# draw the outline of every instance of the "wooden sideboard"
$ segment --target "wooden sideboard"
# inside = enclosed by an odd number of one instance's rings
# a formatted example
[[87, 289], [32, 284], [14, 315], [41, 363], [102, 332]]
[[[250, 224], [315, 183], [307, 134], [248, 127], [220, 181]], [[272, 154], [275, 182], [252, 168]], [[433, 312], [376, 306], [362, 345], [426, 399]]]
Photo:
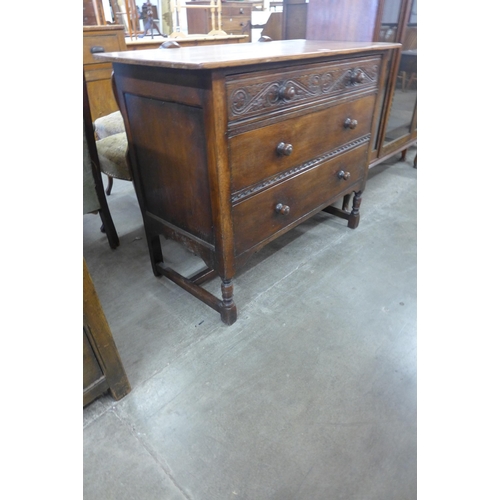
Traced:
[[[374, 112], [382, 95], [381, 88], [389, 50], [399, 49], [399, 44], [330, 42], [297, 40], [263, 43], [227, 45], [222, 52], [219, 47], [191, 47], [157, 51], [102, 54], [95, 57], [112, 63], [120, 109], [123, 114], [130, 147], [130, 157], [139, 203], [143, 216], [153, 273], [170, 279], [220, 313], [223, 322], [231, 324], [238, 319], [233, 295], [233, 280], [237, 272], [252, 254], [268, 243], [322, 210], [346, 219], [350, 228], [358, 227], [362, 191], [366, 182], [370, 141], [375, 124]], [[179, 241], [203, 260], [207, 267], [195, 276], [183, 277], [164, 262], [161, 248], [160, 235]], [[201, 284], [213, 276], [221, 277], [221, 299], [208, 292]], [[353, 192], [352, 208], [345, 205]]]
[[127, 50], [125, 42], [124, 29], [124, 25], [106, 25], [102, 26], [83, 26], [83, 57], [84, 75], [87, 87], [89, 97], [92, 121], [118, 110], [118, 106], [114, 97], [111, 85], [111, 79], [112, 65], [107, 62], [98, 61], [94, 58], [94, 54], [106, 52], [123, 51]]

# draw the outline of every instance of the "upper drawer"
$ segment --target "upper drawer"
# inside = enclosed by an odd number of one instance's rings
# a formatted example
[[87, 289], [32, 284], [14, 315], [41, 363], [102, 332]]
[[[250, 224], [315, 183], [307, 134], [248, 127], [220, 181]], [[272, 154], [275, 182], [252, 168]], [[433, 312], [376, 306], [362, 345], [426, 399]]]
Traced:
[[92, 48], [93, 49], [99, 52], [111, 52], [125, 50], [122, 45], [116, 33], [112, 33], [108, 34], [98, 35], [83, 36], [83, 64], [92, 64], [100, 62], [93, 58]]
[[306, 65], [298, 69], [286, 71], [265, 71], [239, 75], [229, 76], [226, 81], [228, 116], [229, 123], [237, 122], [264, 115], [268, 116], [298, 107], [308, 106], [314, 103], [330, 99], [335, 96], [345, 95], [359, 91], [367, 91], [376, 89], [378, 84], [378, 78], [381, 59], [377, 57], [354, 58], [345, 61]]
[[240, 6], [232, 4], [233, 5], [228, 5], [222, 4], [222, 16], [230, 16], [235, 17], [240, 16], [251, 17], [251, 6]]
[[376, 96], [372, 94], [356, 100], [325, 108], [315, 112], [258, 128], [236, 135], [229, 139], [229, 152], [232, 172], [231, 176], [232, 192], [236, 192], [276, 174], [285, 171], [343, 146], [346, 150], [369, 140], [374, 106]]

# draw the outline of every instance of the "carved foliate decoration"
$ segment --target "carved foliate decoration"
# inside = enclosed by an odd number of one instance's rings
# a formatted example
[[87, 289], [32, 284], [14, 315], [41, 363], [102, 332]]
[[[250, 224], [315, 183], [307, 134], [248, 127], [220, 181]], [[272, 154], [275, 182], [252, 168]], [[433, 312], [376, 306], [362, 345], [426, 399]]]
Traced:
[[361, 89], [367, 89], [375, 87], [377, 83], [378, 67], [379, 59], [372, 59], [354, 67], [350, 64], [341, 64], [328, 67], [312, 68], [311, 72], [304, 73], [304, 71], [286, 72], [276, 75], [273, 79], [267, 78], [255, 78], [230, 81], [227, 82], [229, 119], [234, 120], [254, 116], [264, 112], [288, 108], [296, 104], [328, 97]]

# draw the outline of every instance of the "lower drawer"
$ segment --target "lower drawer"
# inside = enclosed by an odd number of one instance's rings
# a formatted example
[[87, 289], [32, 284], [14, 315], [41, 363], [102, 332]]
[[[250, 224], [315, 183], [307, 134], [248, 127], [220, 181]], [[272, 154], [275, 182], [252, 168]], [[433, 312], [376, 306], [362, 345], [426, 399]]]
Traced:
[[[290, 226], [291, 228], [315, 210], [332, 203], [339, 196], [348, 192], [351, 186], [360, 189], [364, 183], [367, 166], [368, 146], [362, 146], [341, 155], [319, 166], [304, 172], [286, 181], [269, 188], [233, 206], [233, 219], [236, 257], [242, 253], [265, 240], [271, 239], [274, 234]], [[342, 171], [345, 175], [341, 176]]]
[[228, 34], [241, 34], [243, 29], [246, 25], [249, 19], [242, 16], [236, 16], [234, 17], [222, 17], [221, 22], [221, 29]]

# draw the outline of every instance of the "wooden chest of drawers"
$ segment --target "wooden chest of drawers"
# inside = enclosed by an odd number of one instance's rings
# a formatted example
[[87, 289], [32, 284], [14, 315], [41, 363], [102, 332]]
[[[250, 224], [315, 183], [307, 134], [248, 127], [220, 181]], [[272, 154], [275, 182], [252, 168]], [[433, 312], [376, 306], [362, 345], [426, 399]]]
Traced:
[[[171, 279], [220, 313], [223, 321], [229, 325], [237, 319], [233, 297], [233, 278], [249, 256], [275, 238], [322, 210], [345, 218], [352, 229], [358, 226], [361, 194], [366, 182], [369, 145], [374, 125], [374, 111], [382, 94], [381, 89], [389, 50], [399, 47], [394, 44], [325, 42], [298, 40], [218, 47], [199, 47], [111, 54], [99, 56], [113, 62], [120, 107], [126, 124], [136, 189], [144, 220], [153, 270], [156, 275]], [[205, 261], [207, 269], [188, 279], [164, 264], [159, 239], [160, 235], [180, 241]], [[222, 300], [207, 292], [200, 284], [216, 274], [221, 278]], [[352, 208], [331, 206], [338, 201], [344, 201], [354, 192]]]
[[[251, 14], [253, 6], [257, 4], [261, 5], [263, 2], [239, 1], [223, 2], [221, 5], [221, 28], [227, 35], [236, 35], [249, 34], [248, 41], [250, 43], [250, 30], [247, 29], [251, 22]], [[213, 29], [218, 29], [218, 16], [215, 12], [215, 27], [212, 26], [212, 14], [209, 0], [197, 0], [186, 4], [207, 5], [207, 9], [191, 8], [186, 8], [187, 13], [188, 33], [193, 34], [208, 33]]]

